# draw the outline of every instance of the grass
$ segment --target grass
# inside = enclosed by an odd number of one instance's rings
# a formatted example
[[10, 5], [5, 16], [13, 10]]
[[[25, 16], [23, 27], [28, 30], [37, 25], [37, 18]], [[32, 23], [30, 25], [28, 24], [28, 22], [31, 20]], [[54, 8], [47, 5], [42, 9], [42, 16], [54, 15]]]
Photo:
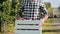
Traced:
[[14, 32], [14, 28], [13, 24], [8, 24], [8, 26], [6, 28], [7, 31], [11, 31]]
[[51, 29], [52, 26], [51, 27], [52, 22], [52, 21], [51, 17], [49, 20], [48, 18], [45, 22], [45, 24], [42, 28], [42, 30], [43, 34], [48, 34], [48, 30], [52, 30], [52, 27]]
[[50, 19], [46, 20], [45, 23], [45, 24], [42, 28], [43, 34], [60, 34], [60, 29], [58, 28], [55, 27], [57, 26], [52, 26], [53, 21], [51, 17]]
[[[13, 33], [14, 33], [14, 28], [13, 24], [8, 24], [7, 26], [6, 24], [5, 31], [6, 32], [0, 32], [0, 34], [9, 34], [10, 31], [10, 34]], [[2, 28], [2, 30], [3, 30], [3, 29]]]

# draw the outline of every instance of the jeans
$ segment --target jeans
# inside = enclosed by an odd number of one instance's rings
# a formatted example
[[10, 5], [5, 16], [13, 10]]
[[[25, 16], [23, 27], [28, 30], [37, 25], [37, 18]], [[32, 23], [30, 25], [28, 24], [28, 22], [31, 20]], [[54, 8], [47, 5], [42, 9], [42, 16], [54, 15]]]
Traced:
[[15, 29], [14, 34], [42, 34], [42, 26], [39, 26], [40, 22], [40, 20], [16, 20], [15, 23]]

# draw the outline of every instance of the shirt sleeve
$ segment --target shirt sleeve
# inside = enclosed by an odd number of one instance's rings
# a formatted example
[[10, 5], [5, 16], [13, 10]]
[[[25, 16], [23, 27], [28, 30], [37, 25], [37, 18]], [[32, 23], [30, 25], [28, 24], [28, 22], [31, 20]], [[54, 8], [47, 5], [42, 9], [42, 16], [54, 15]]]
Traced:
[[24, 10], [24, 5], [22, 0], [21, 2], [18, 10], [18, 14], [21, 18], [22, 17], [22, 13]]
[[41, 15], [42, 14], [43, 15], [48, 14], [47, 10], [44, 4], [45, 3], [41, 3], [39, 7], [39, 11]]

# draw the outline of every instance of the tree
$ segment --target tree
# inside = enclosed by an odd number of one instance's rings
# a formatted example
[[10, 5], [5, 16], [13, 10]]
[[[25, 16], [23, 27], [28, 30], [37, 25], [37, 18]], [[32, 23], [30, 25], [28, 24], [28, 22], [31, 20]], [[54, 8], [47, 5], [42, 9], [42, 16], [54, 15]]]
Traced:
[[[16, 15], [17, 14], [20, 3], [21, 0], [12, 0], [12, 6], [11, 4], [12, 8], [12, 11], [14, 14], [15, 17]], [[11, 14], [12, 14], [12, 13], [11, 12]]]
[[3, 2], [8, 1], [6, 0], [0, 0], [0, 33], [1, 31], [1, 27], [2, 19], [2, 15], [1, 17], [3, 10]]
[[47, 9], [51, 7], [51, 6], [50, 2], [44, 2], [46, 6]]
[[22, 0], [12, 0], [10, 3], [10, 0], [0, 0], [0, 33], [1, 31], [1, 25], [5, 26], [3, 28], [5, 27], [7, 23], [14, 23], [15, 17], [18, 11], [18, 6], [19, 8], [20, 2]]
[[[7, 0], [6, 1], [4, 0], [4, 2], [2, 2], [1, 6], [0, 6], [0, 20], [1, 22], [0, 23], [2, 24], [0, 26], [2, 25], [5, 25], [9, 21], [10, 18], [9, 13], [11, 12], [11, 7], [9, 2], [9, 0]], [[0, 30], [1, 30], [1, 27], [0, 27]], [[3, 1], [3, 0], [2, 0]], [[0, 32], [1, 32], [1, 31]]]
[[50, 17], [53, 17], [53, 9], [55, 9], [50, 7], [48, 10], [48, 12], [50, 15]]
[[[60, 5], [58, 8], [59, 12], [60, 13]], [[60, 14], [59, 15], [60, 18]]]
[[0, 0], [0, 2], [1, 4], [6, 1], [8, 0]]
[[60, 5], [58, 8], [60, 12]]

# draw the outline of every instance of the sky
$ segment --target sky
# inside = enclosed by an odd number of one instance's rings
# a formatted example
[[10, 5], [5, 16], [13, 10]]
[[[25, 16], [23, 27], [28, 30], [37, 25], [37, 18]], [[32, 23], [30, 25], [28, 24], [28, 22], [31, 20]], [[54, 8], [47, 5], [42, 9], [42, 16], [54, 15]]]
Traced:
[[50, 2], [52, 7], [56, 7], [56, 8], [60, 6], [60, 0], [42, 0], [45, 2]]

